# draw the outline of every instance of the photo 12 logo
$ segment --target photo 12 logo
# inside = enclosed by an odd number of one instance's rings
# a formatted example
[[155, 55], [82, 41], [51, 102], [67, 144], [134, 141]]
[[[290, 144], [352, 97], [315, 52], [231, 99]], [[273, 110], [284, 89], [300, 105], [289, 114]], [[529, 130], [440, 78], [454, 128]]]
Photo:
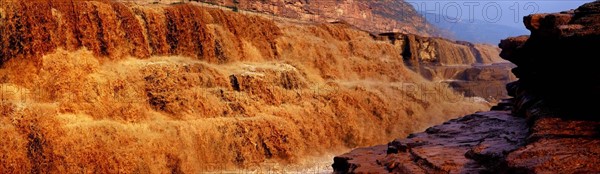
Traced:
[[452, 23], [463, 22], [468, 22], [472, 23], [479, 19], [491, 23], [496, 23], [502, 21], [509, 21], [519, 23], [523, 16], [534, 13], [538, 13], [540, 9], [539, 3], [534, 2], [518, 1], [410, 1], [409, 3], [414, 7], [416, 11], [420, 12], [424, 15], [433, 15], [433, 18], [429, 18], [430, 22], [438, 23], [443, 21]]

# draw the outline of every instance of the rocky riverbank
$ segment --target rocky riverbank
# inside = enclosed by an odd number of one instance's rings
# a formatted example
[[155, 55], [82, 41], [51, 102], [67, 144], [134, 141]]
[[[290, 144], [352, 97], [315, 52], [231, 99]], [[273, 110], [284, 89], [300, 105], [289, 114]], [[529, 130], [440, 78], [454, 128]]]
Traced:
[[[333, 167], [336, 172], [346, 173], [383, 172], [406, 173], [480, 173], [484, 172], [503, 173], [600, 173], [600, 123], [595, 103], [590, 101], [599, 97], [600, 75], [588, 55], [594, 55], [600, 47], [600, 2], [596, 1], [582, 6], [575, 10], [551, 14], [536, 14], [525, 17], [525, 26], [532, 32], [531, 36], [520, 36], [503, 40], [499, 46], [503, 49], [501, 57], [518, 65], [512, 71], [520, 80], [507, 84], [507, 93], [513, 97], [492, 108], [496, 111], [476, 113], [429, 128], [424, 132], [410, 135], [404, 139], [397, 139], [385, 145], [356, 149], [346, 154], [335, 157]], [[575, 76], [586, 81], [575, 80]]]

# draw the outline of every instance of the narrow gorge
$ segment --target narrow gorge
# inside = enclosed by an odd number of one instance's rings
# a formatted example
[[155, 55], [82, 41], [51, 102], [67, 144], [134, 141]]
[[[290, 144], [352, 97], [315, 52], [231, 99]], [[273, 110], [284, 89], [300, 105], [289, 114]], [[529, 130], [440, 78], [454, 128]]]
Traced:
[[[598, 172], [598, 124], [592, 103], [585, 103], [584, 97], [598, 97], [598, 74], [584, 58], [598, 48], [598, 3], [587, 4], [574, 11], [529, 16], [526, 23], [533, 35], [505, 39], [498, 46], [446, 39], [406, 2], [393, 0], [372, 1], [244, 0], [37, 0], [31, 1], [3, 0], [0, 7], [0, 173], [195, 173], [216, 172], [235, 173], [338, 172], [461, 173], [495, 171], [531, 173], [561, 170], [588, 173]], [[573, 75], [591, 80], [583, 82], [572, 80]], [[563, 160], [572, 161], [567, 165], [554, 165]]]
[[499, 45], [502, 49], [501, 56], [517, 65], [512, 71], [519, 80], [506, 85], [506, 90], [512, 98], [504, 100], [488, 112], [479, 112], [456, 119], [428, 128], [424, 132], [411, 134], [405, 138], [396, 139], [387, 144], [357, 149], [343, 155], [335, 157], [333, 167], [336, 173], [600, 173], [600, 123], [595, 101], [600, 95], [600, 78], [594, 64], [589, 63], [597, 52], [600, 42], [600, 1], [594, 1], [573, 10], [549, 14], [535, 14], [524, 17], [525, 27], [531, 31], [531, 35], [512, 37], [501, 41]]
[[[0, 90], [0, 134], [3, 139], [0, 145], [0, 173], [200, 173], [205, 171], [258, 170], [265, 164], [281, 164], [286, 170], [310, 157], [330, 155], [352, 148], [379, 144], [461, 115], [487, 109], [490, 103], [474, 98], [464, 97], [444, 84], [431, 81], [406, 67], [405, 59], [416, 60], [421, 49], [430, 50], [425, 54], [445, 54], [436, 45], [450, 45], [471, 55], [474, 47], [445, 40], [421, 38], [403, 45], [344, 23], [312, 23], [250, 12], [234, 12], [226, 8], [196, 2], [170, 4], [99, 1], [37, 0], [33, 1], [6, 1], [0, 5]], [[451, 63], [474, 63], [475, 55], [463, 60], [442, 60]], [[422, 39], [428, 46], [419, 46]]]

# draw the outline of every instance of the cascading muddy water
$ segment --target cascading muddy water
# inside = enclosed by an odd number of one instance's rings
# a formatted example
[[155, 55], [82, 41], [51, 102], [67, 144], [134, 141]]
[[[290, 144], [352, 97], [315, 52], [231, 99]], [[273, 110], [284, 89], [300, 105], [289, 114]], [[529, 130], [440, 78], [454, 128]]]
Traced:
[[452, 117], [470, 113], [488, 107], [464, 99], [447, 88], [428, 81], [404, 67], [400, 51], [388, 42], [376, 41], [367, 33], [342, 25], [325, 24], [312, 25], [286, 20], [275, 20], [252, 14], [241, 14], [189, 4], [169, 5], [140, 5], [103, 1], [12, 1], [0, 4], [0, 41], [1, 45], [0, 93], [0, 134], [3, 139], [0, 145], [0, 173], [66, 173], [76, 172], [127, 173], [195, 173], [208, 170], [227, 170], [256, 167], [265, 162], [285, 164], [297, 163], [307, 156], [317, 156], [337, 149], [378, 144], [419, 130]]

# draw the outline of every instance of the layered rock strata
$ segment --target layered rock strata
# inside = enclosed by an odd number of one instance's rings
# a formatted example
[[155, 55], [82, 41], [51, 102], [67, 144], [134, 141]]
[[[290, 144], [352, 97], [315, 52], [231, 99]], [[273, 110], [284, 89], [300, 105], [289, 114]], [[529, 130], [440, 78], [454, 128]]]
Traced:
[[373, 37], [375, 39], [392, 43], [401, 52], [405, 65], [429, 80], [440, 82], [447, 84], [455, 90], [462, 93], [466, 96], [475, 97], [481, 97], [493, 101], [508, 97], [504, 85], [517, 79], [510, 71], [515, 65], [499, 57], [500, 51], [498, 47], [484, 44], [476, 44], [460, 41], [452, 41], [444, 38], [428, 37], [423, 37], [409, 34], [393, 33], [383, 33]]
[[416, 34], [424, 36], [439, 36], [438, 30], [430, 24], [407, 2], [400, 0], [357, 1], [355, 0], [319, 0], [315, 1], [301, 0], [284, 1], [280, 0], [188, 0], [183, 1], [179, 0], [121, 0], [124, 1], [135, 2], [144, 4], [149, 3], [168, 3], [193, 2], [193, 1], [211, 4], [227, 7], [235, 11], [242, 10], [263, 13], [276, 16], [314, 22], [325, 22], [344, 21], [363, 30], [375, 33], [392, 32], [396, 32]]
[[[487, 108], [485, 103], [473, 102], [447, 88], [440, 87], [406, 68], [400, 51], [391, 43], [374, 40], [370, 34], [342, 24], [312, 24], [251, 13], [238, 13], [196, 3], [170, 4], [140, 4], [111, 1], [55, 0], [20, 1], [4, 0], [0, 5], [0, 135], [0, 173], [193, 173], [252, 170], [268, 165], [298, 164], [307, 157], [325, 155], [334, 150], [383, 143], [390, 138], [402, 136], [454, 117]], [[458, 102], [470, 107], [453, 107]], [[417, 83], [420, 88], [410, 88]]]
[[[335, 23], [370, 32], [375, 39], [390, 42], [396, 46], [401, 53], [407, 66], [429, 80], [440, 82], [469, 97], [480, 97], [495, 103], [498, 99], [507, 97], [503, 84], [516, 80], [509, 70], [515, 66], [498, 57], [499, 47], [485, 44], [477, 44], [461, 41], [452, 41], [444, 38], [430, 37], [438, 35], [435, 29], [420, 16], [410, 4], [404, 1], [352, 1], [348, 0], [340, 1], [285, 1], [269, 0], [265, 1], [231, 0], [201, 0], [197, 1], [163, 0], [120, 0], [126, 2], [134, 2], [138, 4], [174, 4], [189, 3], [199, 5], [205, 5], [210, 4], [221, 7], [225, 7], [240, 13], [255, 13], [267, 16], [267, 17], [288, 19], [312, 23]], [[465, 73], [472, 73], [468, 76], [480, 76], [475, 78], [464, 78]], [[486, 66], [497, 63], [495, 66]]]
[[[594, 54], [600, 44], [600, 2], [593, 2], [584, 5], [575, 10], [551, 14], [536, 14], [525, 17], [525, 26], [532, 32], [531, 36], [519, 36], [504, 40], [499, 44], [503, 50], [500, 56], [518, 65], [512, 71], [520, 80], [506, 85], [508, 94], [514, 97], [501, 102], [489, 112], [478, 113], [449, 121], [441, 125], [432, 127], [421, 133], [413, 134], [404, 139], [395, 140], [385, 145], [356, 149], [349, 153], [334, 158], [334, 171], [344, 173], [383, 172], [406, 173], [600, 173], [600, 121], [594, 102], [589, 102], [589, 98], [597, 98], [600, 79], [594, 64], [588, 63], [589, 56]], [[573, 75], [587, 80], [583, 81], [574, 80]]]

